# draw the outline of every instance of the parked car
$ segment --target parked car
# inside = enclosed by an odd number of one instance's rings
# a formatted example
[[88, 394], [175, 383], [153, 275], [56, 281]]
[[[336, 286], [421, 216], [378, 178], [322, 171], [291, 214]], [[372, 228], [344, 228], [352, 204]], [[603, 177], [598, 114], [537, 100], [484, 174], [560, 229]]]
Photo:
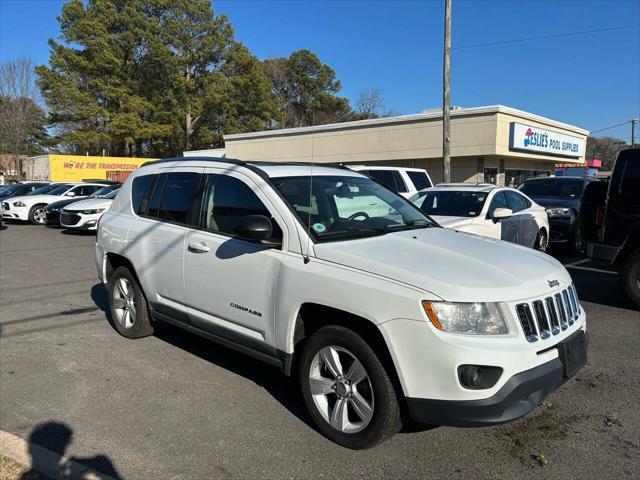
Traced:
[[563, 245], [573, 252], [578, 253], [584, 249], [584, 237], [581, 222], [581, 199], [586, 186], [591, 182], [596, 182], [600, 180], [590, 177], [540, 177], [527, 179], [516, 187], [520, 191], [537, 203], [545, 207], [549, 216], [550, 232], [550, 243]]
[[349, 165], [348, 168], [369, 176], [373, 178], [390, 189], [406, 198], [410, 197], [420, 190], [433, 186], [431, 179], [426, 170], [418, 168], [364, 165], [353, 166]]
[[105, 195], [95, 196], [70, 204], [63, 208], [59, 216], [60, 226], [67, 229], [90, 230], [96, 230], [99, 220], [105, 211], [108, 210], [111, 204], [118, 193], [118, 189], [112, 189]]
[[37, 189], [25, 196], [15, 197], [3, 202], [4, 211], [2, 216], [6, 219], [28, 221], [35, 225], [42, 225], [46, 224], [46, 215], [45, 210], [46, 206], [60, 199], [60, 197], [85, 197], [93, 193], [106, 185], [102, 184], [78, 183], [61, 183], [51, 187], [53, 188], [43, 187]]
[[442, 226], [448, 228], [498, 239], [545, 251], [548, 243], [549, 233], [549, 223], [545, 209], [520, 192], [509, 187], [497, 187], [491, 184], [440, 184], [435, 187], [422, 190], [409, 200]]
[[63, 208], [67, 207], [73, 203], [79, 202], [85, 199], [96, 198], [103, 198], [116, 190], [120, 188], [121, 184], [112, 184], [100, 188], [90, 195], [86, 197], [77, 197], [65, 198], [50, 204], [45, 208], [46, 220], [47, 226], [60, 226], [60, 215]]
[[8, 199], [13, 197], [26, 195], [43, 186], [49, 185], [49, 182], [30, 182], [28, 183], [18, 183], [4, 186], [0, 188], [0, 201]]
[[[164, 321], [253, 356], [297, 377], [307, 409], [320, 430], [333, 441], [354, 449], [370, 447], [393, 435], [401, 426], [400, 407], [420, 423], [462, 426], [482, 426], [506, 422], [529, 413], [549, 394], [585, 364], [587, 343], [586, 317], [578, 301], [570, 275], [560, 263], [539, 252], [439, 227], [407, 200], [360, 173], [344, 168], [286, 164], [253, 164], [227, 159], [175, 159], [147, 163], [132, 173], [99, 223], [95, 251], [98, 275], [106, 285], [114, 326], [124, 337], [137, 338], [152, 334], [155, 321]], [[362, 196], [380, 204], [378, 211], [395, 213], [378, 217], [342, 212], [337, 199]]]
[[622, 284], [628, 296], [636, 305], [640, 306], [640, 148], [623, 150], [619, 153], [615, 163], [609, 183], [604, 204], [598, 213], [598, 221], [599, 227], [597, 241], [587, 243], [587, 255], [592, 258], [616, 267], [619, 271]]

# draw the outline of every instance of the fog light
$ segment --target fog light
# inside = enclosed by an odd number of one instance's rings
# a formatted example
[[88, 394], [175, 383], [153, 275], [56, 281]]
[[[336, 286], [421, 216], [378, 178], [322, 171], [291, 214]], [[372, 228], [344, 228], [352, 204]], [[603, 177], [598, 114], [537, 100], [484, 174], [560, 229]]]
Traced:
[[474, 365], [462, 365], [458, 367], [459, 381], [463, 387], [476, 390], [481, 389], [487, 389], [493, 387], [499, 379], [502, 373], [503, 369], [499, 367]]

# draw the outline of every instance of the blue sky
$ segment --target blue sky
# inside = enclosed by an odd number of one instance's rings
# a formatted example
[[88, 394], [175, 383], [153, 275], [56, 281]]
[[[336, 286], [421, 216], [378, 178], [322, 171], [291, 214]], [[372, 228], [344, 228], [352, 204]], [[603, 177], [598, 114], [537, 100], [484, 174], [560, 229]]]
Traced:
[[[381, 91], [388, 107], [401, 114], [441, 105], [443, 0], [431, 1], [321, 1], [223, 0], [213, 2], [214, 11], [228, 16], [235, 30], [235, 36], [261, 59], [271, 56], [285, 56], [300, 48], [310, 49], [335, 70], [342, 85], [341, 94], [353, 100], [361, 90], [377, 86]], [[452, 103], [461, 106], [478, 106], [498, 103], [523, 109], [592, 130], [603, 128], [640, 116], [640, 28], [636, 28], [478, 48], [454, 50], [452, 54]], [[610, 1], [510, 1], [452, 0], [452, 47], [537, 36], [640, 24], [640, 0]], [[46, 64], [48, 56], [47, 38], [58, 36], [57, 17], [62, 0], [0, 0], [0, 60], [25, 56]], [[629, 125], [601, 132], [630, 140]]]

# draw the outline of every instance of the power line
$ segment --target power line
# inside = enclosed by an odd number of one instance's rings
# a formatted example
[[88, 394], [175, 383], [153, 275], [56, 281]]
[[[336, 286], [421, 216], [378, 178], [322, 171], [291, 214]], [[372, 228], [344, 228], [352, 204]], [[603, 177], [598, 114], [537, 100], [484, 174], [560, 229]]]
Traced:
[[538, 36], [525, 38], [494, 42], [475, 44], [465, 45], [457, 47], [452, 47], [452, 50], [457, 50], [475, 48], [508, 44], [531, 41], [534, 40], [554, 38], [565, 37], [601, 32], [636, 28], [640, 27], [640, 24], [634, 24], [623, 26], [611, 27], [599, 29], [581, 31]]
[[590, 130], [590, 134], [591, 134], [607, 130], [622, 126], [630, 123], [630, 121], [625, 121], [625, 122], [607, 127], [591, 131]]

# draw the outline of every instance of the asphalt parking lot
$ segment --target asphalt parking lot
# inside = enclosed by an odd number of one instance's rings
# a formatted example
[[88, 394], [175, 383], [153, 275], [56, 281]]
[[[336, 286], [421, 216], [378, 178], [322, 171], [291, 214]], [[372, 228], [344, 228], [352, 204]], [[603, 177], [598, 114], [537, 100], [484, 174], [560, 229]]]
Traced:
[[476, 429], [438, 428], [405, 430], [384, 444], [368, 451], [351, 451], [331, 443], [313, 428], [294, 383], [270, 366], [166, 326], [154, 336], [132, 341], [119, 336], [105, 319], [106, 293], [97, 280], [93, 258], [94, 236], [20, 224], [9, 224], [0, 234], [0, 429], [26, 439], [45, 423], [65, 424], [73, 433], [66, 446], [57, 439], [38, 434], [38, 442], [115, 477], [147, 479], [284, 478], [635, 478], [640, 468], [640, 314], [623, 295], [614, 274], [597, 271], [579, 259], [562, 259], [576, 266], [570, 269], [587, 316], [591, 339], [588, 365], [526, 418], [506, 425]]

